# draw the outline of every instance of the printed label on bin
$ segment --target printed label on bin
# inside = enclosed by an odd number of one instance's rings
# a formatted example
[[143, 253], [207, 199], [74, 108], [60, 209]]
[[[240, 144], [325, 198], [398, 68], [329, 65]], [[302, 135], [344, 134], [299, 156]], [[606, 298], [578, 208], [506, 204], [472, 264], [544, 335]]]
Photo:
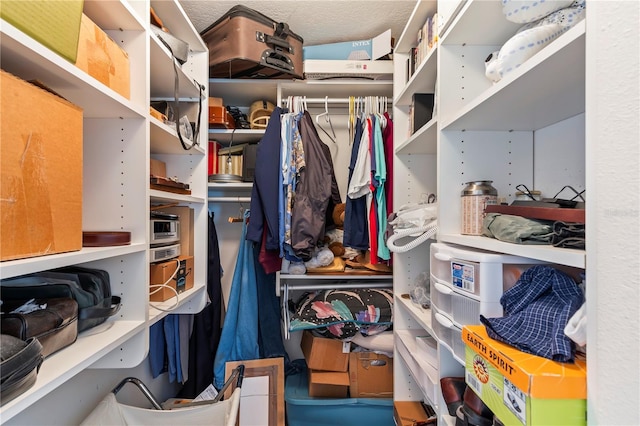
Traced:
[[516, 417], [524, 424], [526, 424], [526, 403], [525, 394], [506, 378], [503, 377], [503, 387], [504, 391], [503, 393], [504, 397], [503, 402]]
[[451, 263], [452, 285], [457, 288], [461, 289], [467, 292], [473, 293], [475, 292], [474, 273], [474, 265], [464, 264], [464, 263], [452, 261]]

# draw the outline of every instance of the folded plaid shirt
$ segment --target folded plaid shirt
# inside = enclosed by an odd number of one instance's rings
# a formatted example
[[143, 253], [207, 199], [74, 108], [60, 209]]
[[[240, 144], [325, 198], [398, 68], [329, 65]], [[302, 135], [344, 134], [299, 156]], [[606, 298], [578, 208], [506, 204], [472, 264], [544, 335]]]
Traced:
[[544, 265], [538, 265], [525, 270], [515, 285], [504, 293], [500, 300], [505, 315], [500, 318], [486, 318], [480, 315], [480, 320], [485, 326], [490, 337], [513, 346], [524, 352], [561, 362], [573, 362], [575, 351], [574, 343], [565, 335], [564, 328], [571, 317], [582, 305], [584, 298], [582, 291], [570, 276], [552, 267]]

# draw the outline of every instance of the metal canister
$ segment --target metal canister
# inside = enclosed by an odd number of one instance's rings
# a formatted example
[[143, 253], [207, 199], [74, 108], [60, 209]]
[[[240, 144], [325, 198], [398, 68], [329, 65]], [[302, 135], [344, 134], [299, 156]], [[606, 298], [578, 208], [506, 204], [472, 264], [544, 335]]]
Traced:
[[494, 181], [483, 180], [479, 181], [466, 182], [466, 185], [461, 194], [462, 198], [461, 221], [461, 234], [472, 235], [481, 235], [483, 220], [485, 214], [484, 210], [487, 205], [493, 205], [497, 204], [497, 190], [490, 184]]

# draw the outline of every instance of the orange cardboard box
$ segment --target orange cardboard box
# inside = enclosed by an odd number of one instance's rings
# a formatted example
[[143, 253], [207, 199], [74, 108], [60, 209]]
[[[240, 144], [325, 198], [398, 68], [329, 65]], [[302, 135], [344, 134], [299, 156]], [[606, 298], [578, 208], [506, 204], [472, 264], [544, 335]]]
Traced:
[[82, 249], [83, 130], [83, 112], [81, 108], [52, 93], [0, 70], [0, 134], [0, 260], [18, 259], [78, 250]]
[[128, 54], [99, 27], [83, 13], [81, 21], [76, 66], [126, 98], [130, 99], [130, 66]]
[[393, 398], [393, 360], [385, 355], [372, 352], [351, 352], [349, 362], [350, 390], [350, 396], [353, 398]]
[[348, 372], [349, 351], [344, 351], [342, 341], [335, 339], [314, 336], [310, 331], [304, 331], [302, 337], [301, 344], [301, 348], [305, 358], [308, 368], [314, 370]]
[[[178, 258], [150, 265], [150, 285], [156, 285], [165, 284], [176, 290], [179, 294], [193, 287], [194, 283], [193, 274], [194, 276], [194, 258], [191, 256], [179, 256]], [[150, 300], [156, 302], [162, 302], [176, 296], [175, 292], [168, 288], [164, 287], [155, 287], [151, 289]], [[180, 263], [179, 268], [175, 276], [171, 278], [178, 267], [178, 260]]]
[[466, 382], [499, 419], [505, 424], [521, 424], [527, 426], [586, 426], [586, 394], [587, 390], [586, 375], [586, 363], [584, 359], [576, 358], [575, 363], [561, 363], [523, 352], [513, 347], [490, 338], [483, 325], [463, 326], [462, 339], [466, 345], [465, 352], [465, 372]]
[[309, 388], [308, 390], [309, 396], [316, 397], [344, 398], [347, 397], [349, 386], [349, 376], [348, 372], [320, 371], [308, 369], [309, 379]]

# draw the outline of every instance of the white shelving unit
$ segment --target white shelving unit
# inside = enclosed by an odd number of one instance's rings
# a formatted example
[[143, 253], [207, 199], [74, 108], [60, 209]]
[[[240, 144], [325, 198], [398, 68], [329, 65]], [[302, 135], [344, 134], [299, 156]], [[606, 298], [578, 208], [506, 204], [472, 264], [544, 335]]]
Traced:
[[[153, 7], [176, 36], [188, 42], [191, 50], [188, 62], [180, 68], [180, 109], [195, 119], [199, 91], [193, 80], [205, 84], [208, 76], [208, 51], [177, 1], [85, 1], [84, 12], [127, 52], [130, 63], [130, 99], [125, 98], [6, 22], [1, 23], [1, 61], [3, 69], [25, 80], [37, 79], [83, 109], [83, 230], [131, 231], [131, 245], [117, 247], [87, 248], [74, 252], [2, 262], [2, 279], [69, 265], [80, 265], [108, 270], [113, 294], [123, 298], [120, 312], [105, 323], [81, 333], [75, 343], [47, 358], [43, 363], [34, 386], [0, 408], [2, 422], [21, 422], [21, 417], [40, 401], [88, 369], [119, 369], [137, 367], [147, 356], [149, 341], [149, 327], [168, 313], [149, 307], [149, 222], [150, 204], [160, 202], [176, 203], [194, 208], [194, 288], [181, 294], [176, 313], [195, 313], [201, 310], [206, 300], [207, 224], [206, 143], [184, 152], [174, 129], [149, 116], [149, 103], [152, 98], [173, 98], [174, 71], [170, 54], [150, 30], [149, 7]], [[192, 192], [187, 196], [149, 189], [149, 158], [161, 159], [167, 163], [168, 173], [189, 184]], [[67, 424], [78, 422], [77, 412], [60, 413], [61, 418], [68, 416]], [[202, 121], [200, 140], [207, 141], [206, 112]], [[165, 308], [174, 305], [170, 300], [157, 306]], [[100, 392], [101, 383], [96, 383], [91, 392]], [[202, 109], [206, 110], [207, 86]]]
[[[455, 0], [423, 1], [418, 0], [394, 52], [395, 129], [394, 202], [396, 206], [413, 201], [418, 194], [437, 194], [439, 206], [439, 222], [438, 241], [536, 259], [581, 269], [586, 269], [586, 251], [540, 246], [509, 244], [491, 238], [460, 235], [460, 193], [466, 181], [491, 179], [500, 196], [511, 202], [517, 185], [524, 184], [551, 197], [565, 185], [571, 185], [579, 191], [585, 188], [585, 22], [579, 23], [498, 83], [492, 83], [484, 74], [484, 59], [501, 47], [520, 26], [504, 19], [499, 1]], [[410, 337], [412, 330], [423, 329], [437, 338], [432, 327], [447, 327], [441, 323], [432, 324], [432, 316], [402, 297], [412, 289], [419, 274], [429, 271], [429, 244], [394, 257], [395, 322], [397, 354], [407, 362], [395, 369], [395, 399], [428, 400], [438, 412], [439, 420], [447, 424], [455, 423], [448, 413], [438, 385], [434, 395], [429, 387], [412, 385], [424, 381], [421, 360], [412, 355]], [[447, 18], [437, 44], [408, 80], [405, 69], [410, 47], [415, 47], [417, 31], [426, 18], [437, 11]], [[408, 107], [413, 93], [435, 93], [437, 112], [431, 120], [411, 136], [408, 131]], [[439, 342], [437, 377], [463, 376], [463, 361], [449, 342]], [[559, 155], [566, 161], [561, 168], [553, 158]]]

